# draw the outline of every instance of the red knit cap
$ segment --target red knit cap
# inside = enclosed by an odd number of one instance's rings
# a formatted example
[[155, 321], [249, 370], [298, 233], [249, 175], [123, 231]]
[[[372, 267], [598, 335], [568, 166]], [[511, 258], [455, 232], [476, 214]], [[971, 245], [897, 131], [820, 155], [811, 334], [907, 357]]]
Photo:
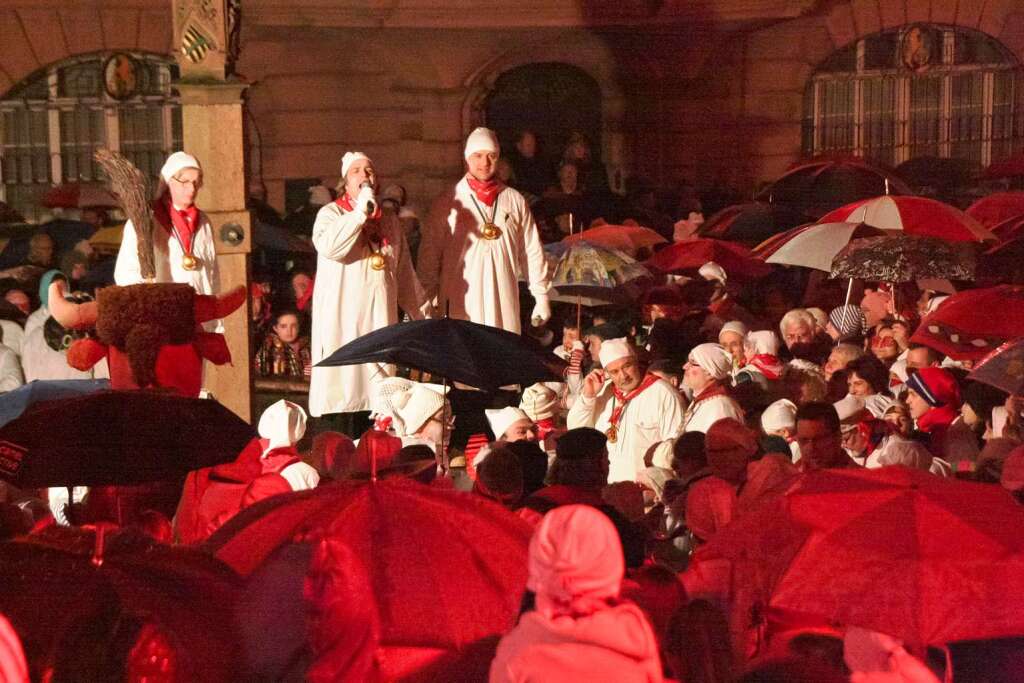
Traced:
[[926, 367], [918, 370], [908, 378], [907, 385], [923, 398], [928, 404], [934, 407], [945, 405], [950, 405], [958, 408], [962, 403], [958, 384], [955, 377], [949, 371], [942, 368]]

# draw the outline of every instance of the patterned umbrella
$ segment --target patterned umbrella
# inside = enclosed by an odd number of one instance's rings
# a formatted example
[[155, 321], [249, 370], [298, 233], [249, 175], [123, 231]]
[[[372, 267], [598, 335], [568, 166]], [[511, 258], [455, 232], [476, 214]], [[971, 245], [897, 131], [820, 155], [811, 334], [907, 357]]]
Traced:
[[1001, 285], [994, 287], [970, 290], [957, 293], [945, 301], [932, 313], [923, 319], [912, 337], [911, 341], [932, 347], [955, 359], [962, 360], [967, 359], [980, 360], [1005, 341], [1024, 336], [1024, 286]]
[[858, 201], [835, 210], [822, 217], [819, 222], [862, 222], [882, 230], [899, 231], [913, 235], [936, 237], [951, 241], [978, 241], [995, 240], [995, 236], [978, 222], [958, 209], [938, 201], [921, 197], [905, 196], [880, 196], [875, 198]]
[[872, 237], [853, 240], [837, 254], [832, 264], [831, 278], [851, 278], [883, 282], [905, 282], [925, 279], [970, 280], [974, 278], [975, 260], [973, 252], [963, 246], [933, 237], [922, 237], [910, 235]]
[[1018, 395], [1024, 392], [1024, 337], [1004, 343], [987, 355], [974, 369], [968, 376], [969, 379], [984, 383], [1003, 390], [1012, 395]]
[[606, 224], [579, 232], [564, 238], [563, 242], [570, 243], [585, 241], [592, 244], [622, 251], [634, 257], [639, 250], [667, 242], [663, 236], [649, 228], [638, 226]]
[[653, 281], [650, 271], [624, 252], [583, 241], [570, 243], [563, 242], [545, 245], [544, 249], [550, 259], [555, 259], [552, 264], [552, 284], [558, 295], [554, 299], [576, 303], [577, 296], [599, 305], [610, 303], [626, 303], [635, 299], [642, 293], [643, 283]]

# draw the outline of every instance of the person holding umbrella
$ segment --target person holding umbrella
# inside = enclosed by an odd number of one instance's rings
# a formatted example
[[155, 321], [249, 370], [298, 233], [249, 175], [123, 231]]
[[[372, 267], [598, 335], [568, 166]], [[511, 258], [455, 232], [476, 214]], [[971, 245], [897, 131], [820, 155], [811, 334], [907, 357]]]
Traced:
[[419, 276], [428, 297], [436, 297], [440, 311], [452, 317], [497, 327], [515, 333], [521, 331], [518, 278], [523, 275], [535, 300], [531, 319], [542, 324], [551, 317], [549, 300], [550, 276], [539, 233], [533, 216], [522, 194], [494, 179], [500, 150], [496, 134], [487, 128], [477, 128], [468, 137], [464, 151], [467, 172], [450, 193], [446, 192], [435, 204], [426, 223], [419, 254]]
[[[311, 355], [313, 364], [309, 396], [309, 413], [315, 417], [340, 413], [358, 413], [370, 409], [370, 389], [374, 382], [391, 374], [372, 364], [331, 367], [315, 367], [318, 363], [340, 347], [370, 332], [397, 323], [399, 305], [412, 319], [423, 319], [427, 311], [424, 295], [413, 268], [406, 241], [396, 216], [382, 213], [375, 196], [377, 173], [371, 160], [362, 152], [346, 152], [341, 161], [343, 195], [321, 208], [314, 223], [312, 240], [318, 254], [315, 286], [312, 297]], [[353, 416], [346, 430], [353, 438], [363, 431]]]

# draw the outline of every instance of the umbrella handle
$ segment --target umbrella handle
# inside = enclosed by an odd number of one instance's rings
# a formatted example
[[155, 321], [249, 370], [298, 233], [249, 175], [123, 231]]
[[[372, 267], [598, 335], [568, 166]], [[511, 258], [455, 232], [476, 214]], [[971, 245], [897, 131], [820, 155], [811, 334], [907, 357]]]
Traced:
[[852, 294], [852, 290], [854, 279], [850, 278], [849, 280], [844, 306], [849, 305]]

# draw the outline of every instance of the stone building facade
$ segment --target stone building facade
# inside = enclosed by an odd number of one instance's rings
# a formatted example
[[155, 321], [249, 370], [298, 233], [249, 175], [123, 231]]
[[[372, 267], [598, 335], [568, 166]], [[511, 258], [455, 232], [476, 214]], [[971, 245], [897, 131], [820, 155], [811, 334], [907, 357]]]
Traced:
[[[283, 209], [289, 179], [321, 178], [334, 183], [342, 151], [360, 148], [374, 158], [385, 178], [405, 184], [413, 201], [423, 204], [459, 174], [464, 134], [487, 119], [487, 104], [504, 73], [541, 64], [567, 64], [595, 83], [600, 92], [597, 141], [613, 187], [620, 190], [626, 178], [639, 174], [666, 185], [688, 180], [700, 187], [727, 186], [748, 194], [758, 183], [776, 176], [807, 151], [808, 85], [816, 70], [837, 52], [877, 33], [917, 24], [979, 32], [1004, 48], [1012, 70], [1024, 60], [1024, 7], [1016, 0], [629, 0], [612, 3], [596, 0], [463, 2], [319, 0], [242, 0], [242, 53], [236, 71], [249, 82], [247, 115], [250, 176], [265, 183], [271, 203]], [[0, 100], [51, 66], [79, 56], [117, 52], [171, 57], [173, 51], [170, 0], [0, 0]], [[1011, 106], [1020, 110], [1024, 80], [1014, 85]], [[6, 165], [3, 183], [12, 182]]]

